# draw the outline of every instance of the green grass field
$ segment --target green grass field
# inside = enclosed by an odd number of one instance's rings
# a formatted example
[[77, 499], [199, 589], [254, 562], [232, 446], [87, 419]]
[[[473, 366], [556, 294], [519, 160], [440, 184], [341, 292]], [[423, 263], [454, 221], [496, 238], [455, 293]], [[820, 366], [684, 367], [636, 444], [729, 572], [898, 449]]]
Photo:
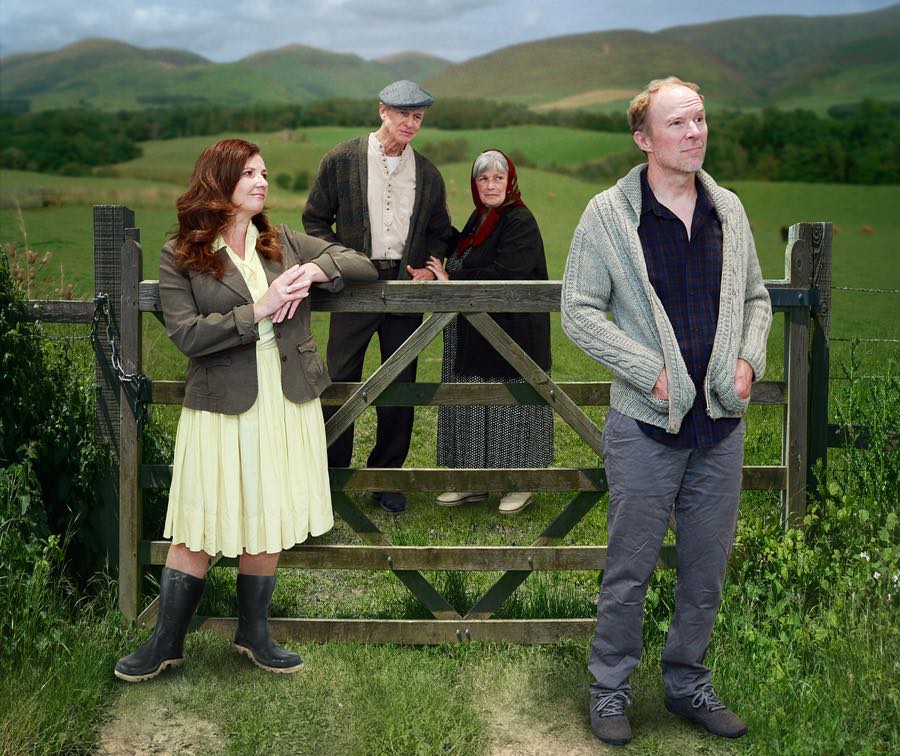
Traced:
[[[0, 751], [23, 743], [40, 752], [92, 750], [99, 738], [110, 751], [163, 737], [174, 747], [210, 753], [585, 753], [598, 751], [586, 723], [586, 643], [526, 648], [489, 643], [426, 649], [335, 644], [297, 646], [308, 666], [300, 676], [274, 680], [239, 662], [223, 638], [200, 632], [189, 639], [187, 668], [147, 686], [116, 686], [106, 677], [115, 658], [145, 633], [130, 631], [127, 638], [107, 624], [72, 629], [73, 655], [49, 662], [61, 692], [86, 686], [95, 693], [72, 727], [62, 723], [70, 703], [60, 694], [41, 712], [29, 700], [43, 680], [40, 669], [17, 680], [6, 704], [0, 704]], [[894, 705], [875, 706], [876, 722], [823, 727], [818, 720], [823, 696], [848, 701], [858, 685], [875, 686], [896, 651], [866, 647], [878, 633], [858, 618], [844, 618], [840, 638], [814, 659], [799, 658], [789, 642], [765, 655], [746, 643], [739, 606], [727, 603], [710, 654], [720, 692], [750, 721], [751, 738], [721, 744], [665, 714], [658, 671], [660, 627], [650, 632], [646, 656], [634, 679], [636, 704], [632, 716], [641, 753], [838, 752], [862, 741], [864, 752], [878, 752]], [[147, 144], [143, 158], [116, 167], [114, 177], [68, 178], [3, 171], [0, 176], [5, 209], [0, 210], [0, 244], [14, 243], [54, 255], [38, 277], [36, 296], [46, 296], [62, 273], [83, 299], [92, 296], [91, 203], [126, 203], [135, 210], [145, 252], [145, 278], [156, 278], [158, 251], [175, 219], [173, 204], [199, 151], [213, 139], [205, 137]], [[780, 227], [801, 221], [829, 220], [835, 223], [834, 285], [900, 289], [898, 188], [730, 182], [747, 207], [766, 278], [781, 278], [785, 272]], [[445, 509], [434, 506], [431, 494], [412, 494], [408, 513], [396, 519], [374, 508], [360, 495], [353, 498], [396, 544], [523, 544], [531, 542], [568, 499], [567, 495], [543, 495], [519, 517], [499, 518], [494, 495], [484, 504]], [[272, 615], [340, 617], [423, 617], [423, 610], [389, 572], [284, 570], [280, 575]], [[551, 278], [561, 277], [571, 234], [588, 200], [603, 188], [546, 170], [522, 169], [519, 184], [543, 231]], [[482, 146], [519, 149], [543, 167], [581, 162], [626, 148], [608, 135], [525, 127], [487, 132], [422, 132], [420, 142], [465, 137], [475, 153]], [[532, 576], [500, 610], [500, 616], [592, 616], [598, 576], [589, 572]], [[896, 296], [834, 292], [832, 330], [834, 336], [900, 338]], [[361, 129], [321, 128], [294, 134], [247, 134], [262, 145], [270, 173], [314, 168], [323, 151]], [[748, 419], [747, 464], [780, 462], [781, 408], [753, 407]], [[185, 363], [154, 319], [145, 318], [144, 361], [152, 378], [182, 378]], [[554, 379], [597, 380], [607, 375], [569, 343], [553, 318]], [[430, 574], [457, 606], [468, 607], [498, 573]], [[468, 163], [441, 164], [455, 225], [463, 223], [469, 212]], [[409, 467], [434, 465], [436, 410], [418, 409]], [[233, 570], [213, 569], [201, 613], [234, 615]], [[779, 502], [775, 492], [744, 492], [740, 536], [753, 524], [778, 522]], [[557, 420], [556, 465], [595, 466], [598, 460], [574, 433]], [[272, 219], [298, 227], [303, 196], [271, 188]], [[603, 512], [595, 512], [576, 527], [566, 544], [605, 543]], [[354, 464], [362, 466], [374, 437], [371, 411], [358, 424]], [[439, 380], [441, 352], [438, 340], [420, 358], [419, 379]], [[769, 379], [781, 376], [781, 317], [777, 317], [771, 337]], [[162, 524], [160, 497], [148, 497], [145, 508], [146, 535], [155, 538]], [[885, 370], [896, 347], [865, 349], [866, 371]], [[358, 537], [341, 520], [319, 543], [358, 543]], [[153, 408], [153, 424], [171, 432], [177, 419], [177, 408]], [[52, 206], [10, 208], [11, 199], [54, 197]], [[666, 602], [671, 584], [661, 580], [649, 602]], [[323, 348], [328, 319], [317, 314], [313, 328]], [[835, 360], [847, 352], [845, 342], [834, 344]], [[587, 413], [600, 422], [605, 410], [592, 407]], [[785, 668], [797, 675], [796, 687], [785, 680]], [[367, 372], [377, 364], [371, 349]], [[97, 648], [92, 659], [84, 644]]]

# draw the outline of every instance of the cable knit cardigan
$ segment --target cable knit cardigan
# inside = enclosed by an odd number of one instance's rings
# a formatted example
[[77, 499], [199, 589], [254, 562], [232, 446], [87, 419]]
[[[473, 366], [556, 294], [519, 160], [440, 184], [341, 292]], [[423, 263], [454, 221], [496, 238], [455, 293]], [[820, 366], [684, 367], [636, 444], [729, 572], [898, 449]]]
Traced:
[[[665, 311], [649, 280], [638, 232], [642, 201], [640, 173], [647, 166], [639, 164], [608, 190], [597, 195], [587, 205], [573, 237], [562, 286], [562, 325], [565, 332], [585, 353], [614, 372], [609, 405], [626, 415], [676, 433], [697, 395]], [[738, 397], [734, 385], [737, 358], [749, 362], [758, 381], [765, 370], [767, 336], [771, 323], [771, 304], [763, 281], [749, 223], [738, 197], [720, 186], [702, 170], [697, 174], [720, 219], [723, 235], [723, 261], [718, 325], [703, 387], [708, 414], [713, 418], [741, 416], [750, 400]], [[669, 401], [660, 400], [651, 393], [663, 366], [668, 370]]]

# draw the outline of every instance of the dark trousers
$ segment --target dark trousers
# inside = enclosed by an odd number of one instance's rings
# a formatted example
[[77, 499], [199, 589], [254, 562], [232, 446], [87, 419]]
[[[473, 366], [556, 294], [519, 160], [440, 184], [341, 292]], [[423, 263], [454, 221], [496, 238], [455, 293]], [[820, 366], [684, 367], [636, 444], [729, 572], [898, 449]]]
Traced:
[[[397, 350], [422, 322], [422, 314], [404, 315], [378, 313], [332, 313], [327, 350], [327, 364], [331, 380], [338, 382], [356, 382], [361, 380], [365, 354], [373, 335], [378, 334], [382, 364]], [[402, 468], [410, 447], [414, 416], [414, 407], [388, 407], [376, 406], [377, 425], [376, 442], [367, 462], [367, 467]], [[328, 448], [328, 462], [330, 467], [350, 467], [353, 444], [353, 425]], [[395, 379], [400, 382], [415, 382], [417, 361], [413, 360]], [[396, 269], [379, 271], [382, 281], [396, 278]], [[326, 422], [338, 408], [330, 407], [324, 410]]]
[[607, 558], [597, 610], [597, 625], [588, 663], [593, 689], [629, 690], [629, 676], [641, 657], [644, 604], [648, 584], [664, 538], [673, 506], [676, 525], [677, 573], [674, 611], [661, 661], [666, 694], [675, 697], [691, 695], [698, 686], [710, 682], [710, 671], [703, 663], [718, 609], [736, 526], [742, 476], [744, 423], [713, 447], [702, 449], [679, 449], [660, 444], [644, 434], [633, 419], [611, 409], [603, 435], [604, 457], [609, 490]]

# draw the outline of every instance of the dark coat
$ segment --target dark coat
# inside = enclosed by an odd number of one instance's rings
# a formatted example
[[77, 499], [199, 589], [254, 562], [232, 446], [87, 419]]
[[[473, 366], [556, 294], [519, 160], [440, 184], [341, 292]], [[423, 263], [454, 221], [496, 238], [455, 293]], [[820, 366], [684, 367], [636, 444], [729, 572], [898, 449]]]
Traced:
[[[542, 239], [536, 220], [528, 207], [515, 206], [503, 213], [493, 232], [480, 246], [473, 248], [464, 261], [461, 269], [450, 274], [451, 280], [548, 280], [548, 274]], [[460, 375], [475, 375], [494, 378], [512, 378], [520, 376], [509, 364], [463, 317], [457, 319], [458, 341], [455, 371]], [[550, 338], [550, 321], [548, 313], [490, 313], [492, 317], [541, 368], [549, 370], [551, 363]], [[461, 235], [467, 234], [475, 220], [474, 213]]]
[[[356, 249], [371, 257], [371, 235], [367, 201], [368, 179], [367, 174], [368, 134], [336, 146], [323, 157], [309, 194], [302, 216], [305, 231], [310, 235]], [[439, 172], [429, 160], [414, 151], [416, 190], [408, 236], [404, 247], [397, 279], [410, 279], [405, 266], [423, 268], [429, 256], [445, 257], [453, 233], [447, 208], [444, 182]]]
[[[253, 299], [244, 279], [230, 259], [224, 247], [215, 253], [224, 260], [224, 271], [220, 280], [209, 274], [179, 268], [175, 262], [174, 244], [171, 240], [163, 248], [160, 261], [159, 292], [167, 332], [175, 344], [189, 358], [183, 406], [195, 409], [230, 414], [241, 414], [254, 404], [257, 394], [256, 343], [259, 337], [253, 313]], [[282, 362], [281, 380], [284, 396], [299, 404], [317, 397], [331, 383], [310, 331], [310, 301], [307, 296], [300, 304], [293, 317], [273, 326]], [[330, 283], [318, 285], [332, 292], [341, 291], [346, 280], [376, 280], [377, 273], [371, 263], [358, 252], [279, 226], [282, 262], [271, 261], [259, 255], [269, 284], [285, 270], [295, 264], [314, 261], [330, 279]]]

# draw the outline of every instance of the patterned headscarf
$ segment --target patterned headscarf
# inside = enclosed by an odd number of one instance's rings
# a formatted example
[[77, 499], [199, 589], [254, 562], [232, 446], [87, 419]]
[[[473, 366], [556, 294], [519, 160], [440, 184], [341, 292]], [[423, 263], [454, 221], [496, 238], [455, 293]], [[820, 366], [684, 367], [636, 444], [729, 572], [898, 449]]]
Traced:
[[477, 186], [477, 176], [470, 176], [470, 187], [476, 213], [478, 217], [472, 231], [459, 239], [454, 253], [460, 256], [467, 248], [480, 246], [492, 233], [503, 214], [512, 207], [519, 206], [525, 207], [518, 188], [516, 170], [511, 158], [497, 148], [490, 148], [481, 153], [473, 164], [473, 171], [478, 159], [486, 152], [494, 151], [502, 154], [508, 165], [506, 197], [498, 207], [490, 208], [484, 205], [480, 198]]

